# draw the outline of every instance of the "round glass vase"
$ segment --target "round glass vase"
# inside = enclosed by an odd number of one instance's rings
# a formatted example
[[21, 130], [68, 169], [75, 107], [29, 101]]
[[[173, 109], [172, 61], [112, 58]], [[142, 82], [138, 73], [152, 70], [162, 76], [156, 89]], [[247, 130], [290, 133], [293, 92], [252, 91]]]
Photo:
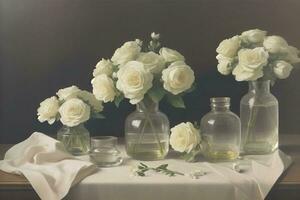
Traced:
[[268, 154], [272, 152], [278, 148], [278, 102], [275, 96], [270, 93], [270, 80], [260, 80], [258, 81], [253, 81], [249, 82], [249, 90], [247, 94], [241, 99], [240, 106], [240, 114], [242, 126], [242, 147], [241, 151], [245, 154]]
[[138, 103], [136, 107], [136, 110], [127, 117], [125, 123], [125, 135], [126, 151], [128, 155], [134, 159], [141, 160], [159, 160], [164, 159], [167, 154], [169, 150], [169, 134], [170, 130], [169, 125], [169, 121], [166, 115], [160, 112], [158, 108], [159, 104], [145, 97], [144, 100]]
[[237, 159], [239, 155], [240, 150], [241, 134], [241, 123], [239, 118], [237, 115], [230, 111], [230, 98], [226, 97], [219, 97], [215, 98], [211, 98], [211, 111], [204, 116], [201, 120], [201, 132], [203, 137], [202, 148], [204, 157], [213, 162], [225, 161], [229, 161]]
[[90, 135], [89, 131], [85, 128], [84, 124], [79, 124], [78, 126], [70, 127], [63, 125], [61, 129], [59, 129], [57, 135], [57, 139], [62, 142], [66, 150], [70, 153], [75, 156], [88, 154], [88, 153], [90, 149]]

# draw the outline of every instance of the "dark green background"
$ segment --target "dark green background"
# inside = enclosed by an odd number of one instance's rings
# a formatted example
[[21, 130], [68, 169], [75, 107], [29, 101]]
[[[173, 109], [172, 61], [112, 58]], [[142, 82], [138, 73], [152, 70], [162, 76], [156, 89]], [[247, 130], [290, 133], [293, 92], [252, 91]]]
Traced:
[[[123, 42], [137, 38], [146, 39], [152, 31], [161, 33], [164, 46], [176, 49], [185, 55], [187, 63], [192, 66], [196, 73], [198, 89], [193, 93], [186, 96], [186, 110], [172, 108], [162, 103], [161, 108], [169, 117], [172, 125], [181, 121], [198, 120], [209, 110], [209, 97], [216, 96], [230, 96], [232, 100], [232, 108], [237, 114], [239, 110], [239, 101], [241, 97], [247, 91], [247, 83], [236, 83], [231, 76], [226, 77], [217, 73], [216, 68], [217, 63], [215, 50], [220, 41], [248, 29], [257, 28], [267, 30], [272, 34], [278, 34], [287, 39], [290, 44], [300, 47], [300, 1], [295, 0], [163, 0], [12, 0], [0, 0], [0, 78], [1, 83], [0, 98], [0, 143], [13, 143], [21, 141], [27, 137], [34, 131], [41, 131], [48, 134], [55, 133], [60, 123], [50, 127], [47, 123], [41, 124], [36, 120], [36, 110], [40, 102], [47, 97], [54, 95], [58, 89], [74, 84], [79, 86], [83, 89], [91, 89], [90, 82], [94, 66], [101, 57], [110, 58], [116, 48], [120, 46]], [[299, 78], [300, 72], [295, 70], [289, 79], [278, 82], [273, 89], [273, 93], [277, 96], [280, 103], [280, 134], [289, 133], [299, 134], [300, 122], [300, 109]], [[124, 101], [118, 110], [112, 104], [105, 107], [106, 120], [91, 120], [87, 125], [93, 135], [123, 135], [123, 126], [125, 117], [135, 108]]]

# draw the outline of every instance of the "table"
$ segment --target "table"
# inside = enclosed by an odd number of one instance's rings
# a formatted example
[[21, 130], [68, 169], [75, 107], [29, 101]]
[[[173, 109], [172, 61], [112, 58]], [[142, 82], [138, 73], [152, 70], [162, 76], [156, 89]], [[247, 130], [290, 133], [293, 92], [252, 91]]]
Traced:
[[[287, 197], [291, 200], [295, 199], [296, 200], [300, 200], [300, 135], [280, 135], [280, 149], [291, 156], [294, 162], [282, 175], [277, 182], [268, 195], [266, 199], [271, 200], [283, 199]], [[9, 200], [18, 199], [31, 199], [39, 199], [27, 180], [24, 177], [16, 175], [6, 173], [0, 170], [0, 199], [11, 199]], [[5, 152], [12, 145], [8, 144], [0, 144], [0, 158], [2, 159]], [[65, 198], [68, 199], [68, 196]]]

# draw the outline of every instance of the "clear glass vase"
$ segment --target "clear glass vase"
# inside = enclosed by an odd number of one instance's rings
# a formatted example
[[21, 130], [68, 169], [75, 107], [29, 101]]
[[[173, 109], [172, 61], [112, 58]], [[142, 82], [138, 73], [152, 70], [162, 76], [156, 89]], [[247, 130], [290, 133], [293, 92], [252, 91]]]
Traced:
[[126, 151], [129, 156], [135, 159], [140, 160], [159, 160], [164, 158], [167, 154], [169, 150], [169, 134], [170, 130], [169, 125], [169, 121], [166, 115], [159, 111], [158, 104], [145, 97], [144, 100], [137, 104], [136, 110], [127, 117], [125, 123], [125, 131]]
[[58, 131], [57, 135], [57, 139], [63, 143], [65, 147], [66, 150], [73, 155], [77, 156], [80, 155], [84, 155], [88, 153], [90, 149], [90, 135], [89, 131], [85, 128], [83, 124], [80, 124], [80, 125], [73, 127], [64, 126]]
[[242, 152], [246, 154], [267, 154], [272, 152], [278, 148], [278, 102], [275, 96], [270, 93], [270, 81], [266, 80], [262, 80], [258, 81], [253, 81], [249, 82], [249, 92], [241, 99], [240, 108], [240, 114], [242, 126]]
[[226, 97], [219, 97], [215, 98], [211, 98], [211, 111], [204, 116], [201, 120], [201, 133], [203, 137], [202, 146], [202, 151], [204, 156], [211, 161], [228, 161], [235, 160], [239, 155], [240, 150], [241, 134], [241, 123], [239, 118], [237, 115], [230, 111], [230, 98]]

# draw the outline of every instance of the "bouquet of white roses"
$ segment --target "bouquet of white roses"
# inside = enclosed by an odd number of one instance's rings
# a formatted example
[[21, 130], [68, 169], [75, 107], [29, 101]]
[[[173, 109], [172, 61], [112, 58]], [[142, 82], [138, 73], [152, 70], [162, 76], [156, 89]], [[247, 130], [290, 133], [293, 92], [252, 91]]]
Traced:
[[195, 79], [193, 70], [185, 62], [185, 57], [175, 50], [164, 47], [160, 49], [159, 34], [151, 33], [151, 40], [148, 45], [143, 45], [142, 41], [138, 39], [124, 43], [121, 47], [117, 49], [111, 59], [103, 59], [98, 62], [93, 72], [94, 77], [92, 80], [93, 92], [96, 98], [104, 102], [114, 102], [118, 106], [121, 101], [125, 98], [127, 98], [131, 104], [136, 104], [143, 100], [145, 96], [156, 102], [158, 102], [165, 97], [170, 104], [176, 107], [184, 107], [182, 95], [190, 91], [194, 88], [193, 84]]
[[58, 97], [54, 96], [46, 99], [40, 103], [40, 106], [37, 111], [38, 119], [41, 123], [46, 121], [50, 124], [52, 124], [56, 121], [60, 120], [62, 124], [69, 127], [73, 127], [78, 125], [87, 121], [92, 117], [96, 118], [100, 118], [104, 117], [100, 113], [103, 109], [102, 102], [96, 99], [93, 94], [89, 92], [84, 90], [80, 90], [77, 86], [71, 86], [60, 90], [56, 93]]
[[246, 31], [241, 34], [228, 39], [223, 40], [219, 45], [216, 51], [218, 54], [216, 57], [218, 61], [218, 65], [217, 67], [219, 72], [224, 75], [228, 75], [232, 73], [237, 81], [253, 81], [258, 79], [269, 80], [274, 83], [276, 79], [284, 79], [289, 76], [294, 64], [299, 63], [300, 61], [299, 55], [300, 51], [295, 47], [289, 45], [284, 38], [277, 36], [267, 36], [267, 32], [257, 29]]

